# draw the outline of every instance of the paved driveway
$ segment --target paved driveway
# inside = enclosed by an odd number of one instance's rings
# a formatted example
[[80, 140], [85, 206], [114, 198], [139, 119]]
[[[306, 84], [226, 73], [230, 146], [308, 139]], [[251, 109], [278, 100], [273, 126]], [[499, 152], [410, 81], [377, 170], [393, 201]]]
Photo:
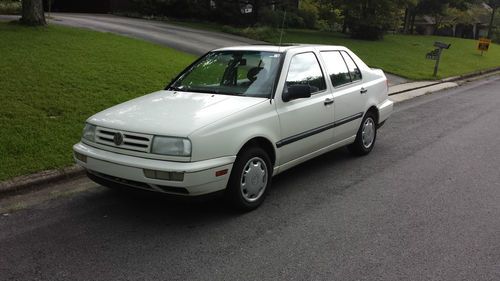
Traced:
[[[140, 19], [124, 17], [106, 14], [84, 14], [62, 13], [52, 13], [54, 19], [50, 21], [55, 24], [76, 27], [87, 28], [104, 32], [110, 32], [122, 35], [145, 40], [197, 55], [203, 54], [213, 49], [230, 46], [265, 43], [264, 42], [233, 35], [190, 28], [180, 26], [158, 21]], [[389, 84], [391, 86], [407, 82], [407, 80], [394, 75], [388, 74]], [[0, 15], [0, 20], [13, 20], [18, 18], [18, 16], [10, 16]]]
[[[145, 40], [197, 55], [201, 55], [212, 49], [229, 46], [251, 44], [264, 43], [254, 40], [228, 34], [189, 28], [158, 21], [123, 17], [106, 14], [81, 14], [55, 13], [51, 15], [55, 18], [49, 22], [56, 24], [75, 27], [87, 28], [99, 31], [116, 33], [122, 35]], [[16, 16], [2, 16], [2, 18], [16, 19]]]

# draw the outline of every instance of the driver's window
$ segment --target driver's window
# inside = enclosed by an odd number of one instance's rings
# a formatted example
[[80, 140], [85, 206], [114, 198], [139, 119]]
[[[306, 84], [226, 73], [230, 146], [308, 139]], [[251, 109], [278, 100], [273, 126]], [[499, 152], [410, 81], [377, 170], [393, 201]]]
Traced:
[[311, 87], [311, 94], [317, 93], [322, 91], [326, 89], [326, 85], [324, 76], [321, 69], [318, 61], [314, 53], [310, 52], [295, 55], [291, 60], [286, 81], [286, 87], [299, 84], [308, 85]]

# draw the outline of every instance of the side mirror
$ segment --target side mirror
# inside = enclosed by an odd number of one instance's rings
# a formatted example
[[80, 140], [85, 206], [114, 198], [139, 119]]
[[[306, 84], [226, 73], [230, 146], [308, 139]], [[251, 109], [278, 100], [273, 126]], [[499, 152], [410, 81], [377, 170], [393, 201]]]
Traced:
[[307, 98], [311, 97], [311, 89], [309, 85], [299, 84], [294, 84], [296, 85], [287, 86], [287, 91], [284, 91], [282, 95], [282, 99], [285, 103], [286, 102], [297, 99], [303, 98]]

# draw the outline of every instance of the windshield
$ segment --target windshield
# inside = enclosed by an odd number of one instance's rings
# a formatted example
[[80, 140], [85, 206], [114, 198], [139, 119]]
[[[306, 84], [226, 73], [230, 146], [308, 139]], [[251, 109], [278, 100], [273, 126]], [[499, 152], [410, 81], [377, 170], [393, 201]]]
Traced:
[[183, 73], [177, 80], [173, 82], [169, 88], [171, 90], [221, 94], [270, 98], [272, 95], [277, 74], [280, 64], [280, 54], [271, 52], [249, 51], [217, 51], [208, 54]]

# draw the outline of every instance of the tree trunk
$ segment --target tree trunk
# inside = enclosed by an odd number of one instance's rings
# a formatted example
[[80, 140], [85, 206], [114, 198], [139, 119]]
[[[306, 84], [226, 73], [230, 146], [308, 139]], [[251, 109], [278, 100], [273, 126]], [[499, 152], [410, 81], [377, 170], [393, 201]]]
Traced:
[[412, 34], [413, 36], [415, 29], [415, 23], [416, 13], [414, 10], [411, 16], [410, 25], [410, 34]]
[[342, 26], [342, 33], [347, 33], [347, 29], [349, 14], [349, 10], [347, 9], [345, 9], [344, 14], [344, 18]]
[[408, 7], [407, 9], [406, 7], [405, 12], [403, 27], [403, 34], [408, 34], [410, 21], [410, 12]]
[[488, 29], [487, 38], [491, 39], [493, 34], [492, 35], [493, 28], [493, 24], [495, 16], [496, 9], [499, 7], [494, 7], [492, 11], [492, 12], [489, 25]]
[[22, 16], [20, 20], [23, 24], [34, 26], [45, 25], [46, 23], [43, 7], [43, 3], [42, 0], [22, 0]]
[[444, 18], [439, 15], [435, 15], [434, 18], [435, 22], [434, 26], [433, 35], [437, 35], [439, 29]]

